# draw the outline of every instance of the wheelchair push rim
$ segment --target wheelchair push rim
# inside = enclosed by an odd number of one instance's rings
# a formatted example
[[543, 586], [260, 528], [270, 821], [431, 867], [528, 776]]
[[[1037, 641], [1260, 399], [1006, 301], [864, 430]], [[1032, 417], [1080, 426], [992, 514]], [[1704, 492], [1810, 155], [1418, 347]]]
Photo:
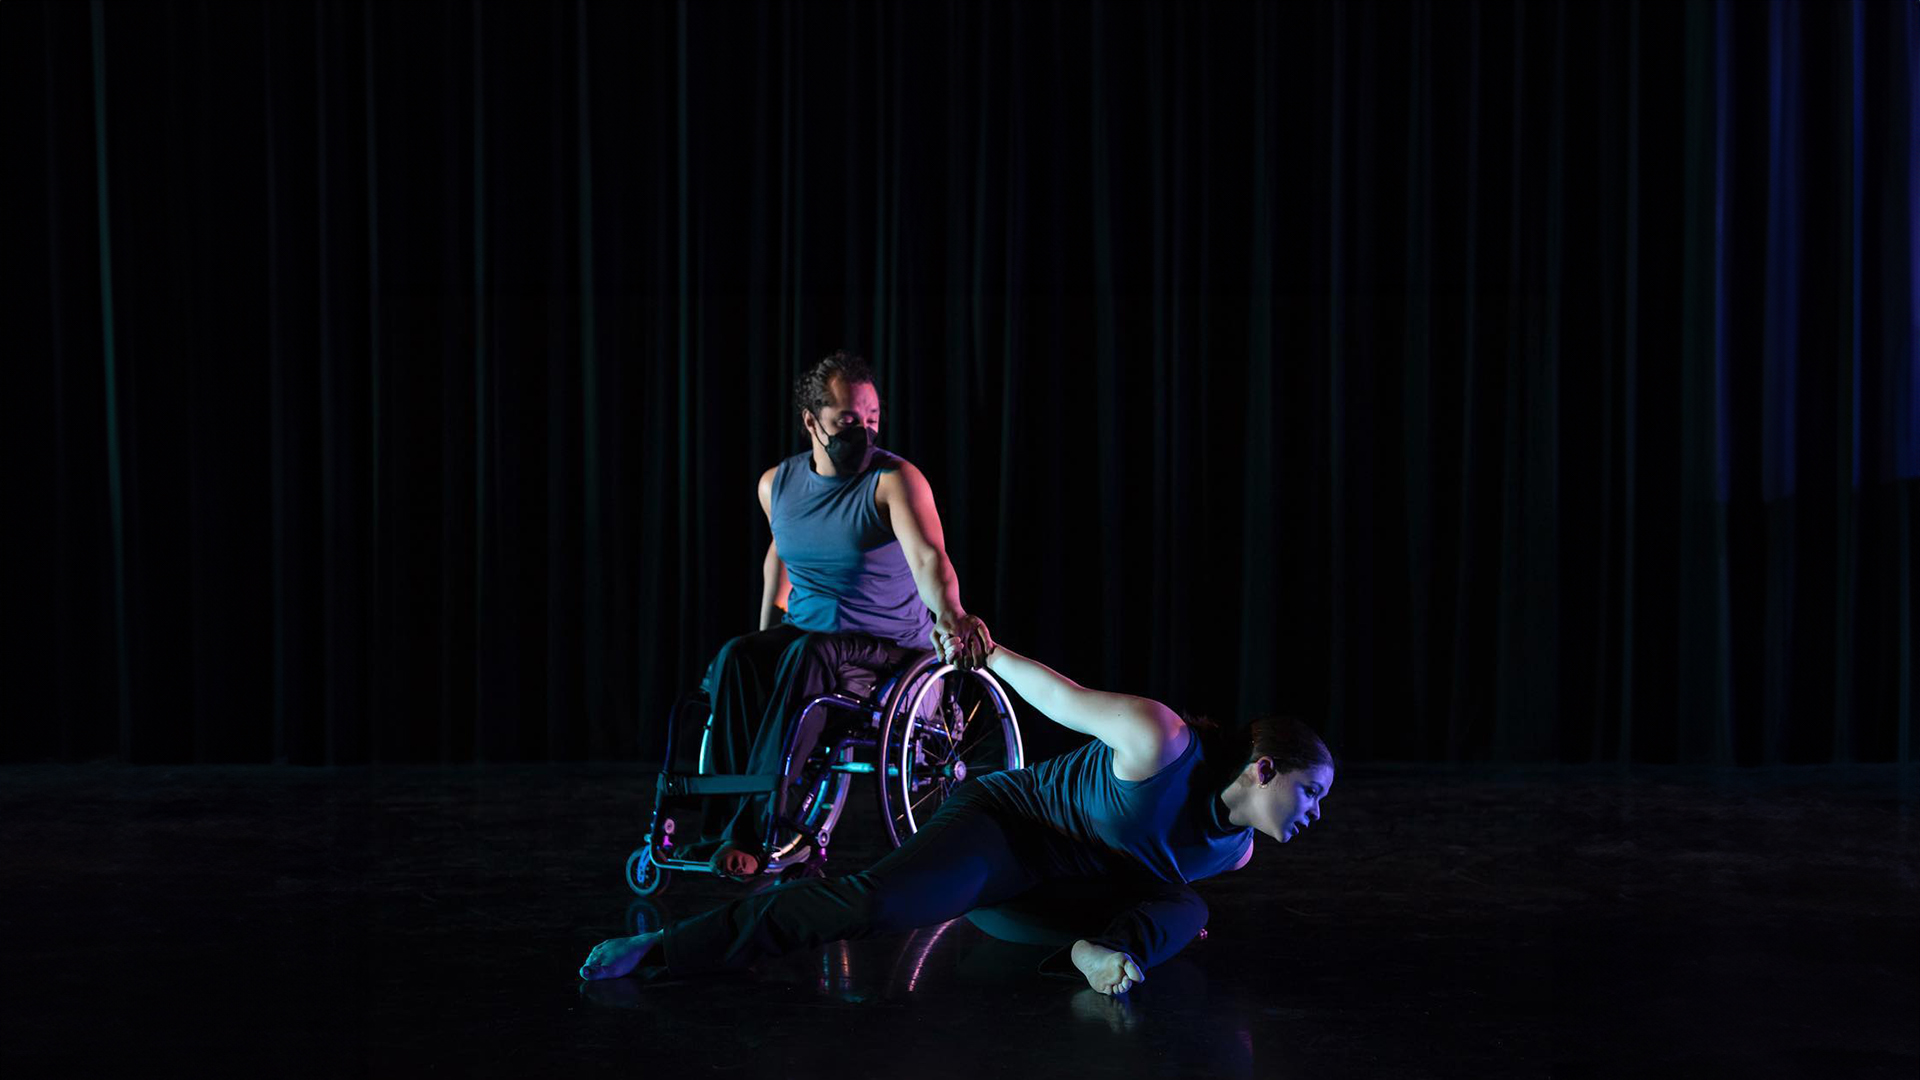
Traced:
[[879, 741], [878, 787], [881, 816], [891, 843], [897, 847], [925, 824], [953, 790], [969, 778], [1024, 766], [1024, 751], [1012, 704], [1004, 687], [988, 671], [963, 669], [930, 658], [925, 669], [902, 680], [892, 708], [888, 710]]

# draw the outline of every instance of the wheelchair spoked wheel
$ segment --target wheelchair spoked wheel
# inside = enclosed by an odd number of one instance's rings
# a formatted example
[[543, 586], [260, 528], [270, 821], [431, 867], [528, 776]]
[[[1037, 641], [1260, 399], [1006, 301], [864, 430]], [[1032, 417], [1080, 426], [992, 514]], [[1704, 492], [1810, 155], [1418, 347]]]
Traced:
[[883, 720], [879, 738], [880, 761], [877, 775], [881, 816], [891, 843], [897, 847], [925, 824], [958, 786], [968, 778], [1024, 766], [1024, 752], [1012, 705], [1005, 689], [988, 671], [962, 669], [930, 658], [901, 680]]

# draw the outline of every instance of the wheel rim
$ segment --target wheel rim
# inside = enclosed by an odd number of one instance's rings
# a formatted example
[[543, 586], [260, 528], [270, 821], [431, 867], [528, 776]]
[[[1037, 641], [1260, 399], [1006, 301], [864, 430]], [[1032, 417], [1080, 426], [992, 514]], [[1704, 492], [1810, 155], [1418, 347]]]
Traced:
[[884, 749], [887, 824], [896, 845], [919, 829], [964, 779], [1023, 766], [1025, 755], [1007, 694], [990, 672], [964, 671], [946, 663], [933, 668], [906, 697], [907, 708], [893, 717]]

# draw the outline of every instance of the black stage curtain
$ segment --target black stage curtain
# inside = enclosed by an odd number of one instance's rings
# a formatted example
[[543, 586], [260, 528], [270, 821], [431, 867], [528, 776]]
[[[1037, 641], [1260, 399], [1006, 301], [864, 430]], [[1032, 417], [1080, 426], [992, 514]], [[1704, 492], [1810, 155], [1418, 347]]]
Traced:
[[752, 628], [767, 532], [752, 491], [759, 471], [803, 446], [787, 387], [803, 364], [843, 345], [874, 359], [886, 408], [882, 436], [933, 480], [966, 601], [1007, 641], [1082, 679], [1228, 719], [1288, 710], [1321, 724], [1350, 759], [1775, 762], [1913, 759], [1920, 387], [1915, 350], [1918, 6], [1903, 0], [1838, 4], [338, 3], [8, 3], [1, 6], [10, 290], [6, 311], [8, 758], [254, 761], [648, 759], [662, 710], [727, 636]]

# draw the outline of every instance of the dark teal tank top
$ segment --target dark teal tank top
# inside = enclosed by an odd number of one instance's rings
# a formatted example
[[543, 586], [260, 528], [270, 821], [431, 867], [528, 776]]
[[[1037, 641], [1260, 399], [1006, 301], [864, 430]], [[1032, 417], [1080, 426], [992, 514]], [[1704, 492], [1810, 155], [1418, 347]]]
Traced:
[[881, 471], [900, 468], [901, 458], [876, 448], [869, 469], [850, 477], [823, 477], [812, 469], [810, 453], [797, 454], [777, 465], [770, 496], [770, 520], [776, 548], [787, 569], [791, 585], [786, 621], [804, 631], [863, 632], [913, 648], [931, 648], [932, 617], [920, 597], [901, 548], [875, 504], [875, 490]]
[[[1187, 883], [1235, 868], [1253, 842], [1253, 828], [1231, 825], [1203, 766], [1205, 755], [1198, 733], [1190, 733], [1189, 745], [1177, 759], [1146, 780], [1121, 780], [1112, 773], [1112, 749], [1096, 740], [1066, 754], [1026, 768], [990, 774], [980, 779], [1001, 811], [1044, 824], [1070, 840], [1132, 860], [1163, 881]], [[1085, 865], [1084, 872], [1098, 872], [1098, 865]]]

